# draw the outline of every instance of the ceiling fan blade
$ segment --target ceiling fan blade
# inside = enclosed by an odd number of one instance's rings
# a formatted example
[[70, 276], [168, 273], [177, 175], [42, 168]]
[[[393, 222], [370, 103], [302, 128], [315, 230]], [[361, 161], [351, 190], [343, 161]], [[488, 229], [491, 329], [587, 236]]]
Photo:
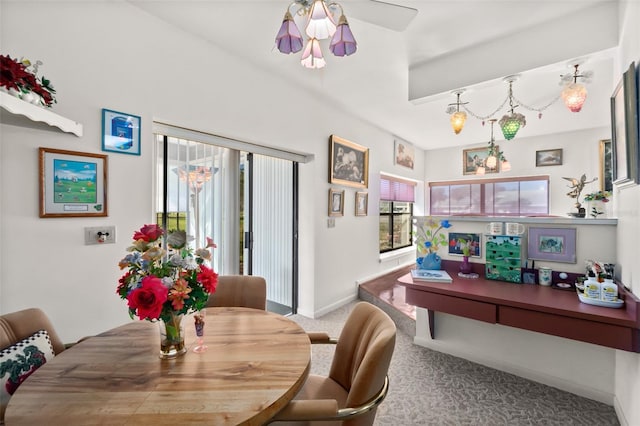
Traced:
[[375, 0], [371, 0], [367, 2], [360, 2], [345, 3], [345, 14], [350, 17], [399, 32], [405, 30], [413, 19], [417, 14], [419, 10], [407, 7]]

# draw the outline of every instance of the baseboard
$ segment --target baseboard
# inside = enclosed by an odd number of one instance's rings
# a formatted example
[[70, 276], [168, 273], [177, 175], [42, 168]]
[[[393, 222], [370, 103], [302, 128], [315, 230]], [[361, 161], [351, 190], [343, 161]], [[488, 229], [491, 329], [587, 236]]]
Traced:
[[357, 292], [352, 295], [347, 297], [346, 297], [323, 308], [314, 312], [311, 316], [306, 315], [300, 311], [299, 313], [310, 318], [315, 319], [320, 317], [353, 301], [357, 299]]
[[629, 423], [620, 404], [618, 399], [614, 396], [613, 406], [617, 416], [619, 422], [621, 426], [629, 426]]
[[595, 389], [586, 387], [570, 381], [537, 371], [525, 368], [521, 365], [517, 365], [500, 360], [487, 357], [483, 357], [468, 351], [457, 349], [452, 349], [446, 345], [440, 344], [437, 340], [433, 340], [423, 337], [414, 337], [414, 343], [424, 347], [461, 358], [498, 370], [512, 374], [565, 391], [610, 405], [614, 406], [620, 420], [619, 407], [615, 407], [615, 395]]
[[414, 264], [416, 260], [412, 260], [403, 264], [387, 270], [379, 272], [379, 273], [366, 277], [356, 280], [356, 285], [360, 285], [364, 283], [392, 273], [399, 270], [407, 267]]

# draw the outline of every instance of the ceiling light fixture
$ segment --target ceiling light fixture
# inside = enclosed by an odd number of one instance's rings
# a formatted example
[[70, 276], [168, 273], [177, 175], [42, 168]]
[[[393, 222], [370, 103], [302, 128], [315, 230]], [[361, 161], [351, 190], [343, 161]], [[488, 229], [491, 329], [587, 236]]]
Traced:
[[[357, 44], [351, 31], [346, 17], [340, 4], [334, 2], [328, 3], [322, 0], [297, 0], [288, 7], [275, 40], [277, 49], [283, 54], [298, 53], [302, 48], [304, 43], [303, 38], [290, 11], [292, 7], [298, 7], [295, 13], [299, 16], [307, 17], [305, 32], [308, 38], [302, 54], [301, 63], [304, 67], [315, 69], [323, 68], [326, 64], [320, 45], [320, 40], [331, 38], [329, 45], [330, 51], [336, 56], [347, 56], [356, 52]], [[331, 11], [339, 8], [340, 15], [337, 26]]]
[[449, 104], [446, 112], [451, 114], [450, 121], [455, 134], [459, 134], [462, 130], [466, 121], [467, 117], [466, 112], [460, 110], [460, 106], [467, 103], [460, 103], [460, 95], [464, 92], [464, 88], [451, 93], [457, 95], [457, 99], [455, 103]]
[[513, 139], [520, 128], [526, 126], [526, 119], [524, 115], [519, 113], [515, 113], [514, 109], [519, 106], [513, 104], [514, 99], [513, 94], [512, 85], [515, 80], [517, 80], [517, 76], [511, 76], [504, 78], [509, 84], [508, 96], [510, 109], [510, 114], [506, 114], [500, 119], [499, 124], [502, 130], [505, 139], [509, 140]]
[[587, 90], [585, 86], [577, 81], [579, 77], [586, 82], [590, 81], [592, 73], [590, 70], [580, 75], [578, 68], [580, 64], [573, 64], [574, 70], [573, 74], [568, 74], [561, 76], [561, 84], [566, 83], [565, 88], [561, 91], [561, 96], [568, 109], [572, 112], [579, 112], [581, 109], [587, 97]]
[[[504, 171], [508, 171], [511, 169], [511, 165], [495, 143], [493, 130], [496, 119], [490, 119], [491, 127], [491, 137], [489, 143], [488, 156], [483, 165], [477, 168], [476, 173], [478, 175], [483, 175], [486, 173], [487, 169], [495, 172]], [[498, 169], [498, 162], [500, 162], [500, 169]]]

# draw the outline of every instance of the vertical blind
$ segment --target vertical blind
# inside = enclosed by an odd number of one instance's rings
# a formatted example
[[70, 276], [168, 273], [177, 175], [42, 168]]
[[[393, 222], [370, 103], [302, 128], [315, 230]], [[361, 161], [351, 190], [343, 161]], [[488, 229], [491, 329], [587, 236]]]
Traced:
[[390, 201], [415, 202], [415, 183], [407, 180], [404, 180], [394, 177], [382, 175], [380, 179], [380, 201]]

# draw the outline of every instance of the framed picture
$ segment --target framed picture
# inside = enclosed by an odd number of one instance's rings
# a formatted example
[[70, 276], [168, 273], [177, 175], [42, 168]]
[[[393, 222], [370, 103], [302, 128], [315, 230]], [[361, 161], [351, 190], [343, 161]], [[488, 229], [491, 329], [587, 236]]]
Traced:
[[470, 241], [470, 257], [481, 257], [481, 234], [469, 233], [458, 233], [450, 232], [448, 235], [448, 252], [450, 255], [463, 256], [463, 244]]
[[40, 204], [40, 218], [63, 217], [92, 217], [107, 216], [107, 179], [108, 159], [107, 155], [52, 149], [40, 147], [39, 152]]
[[413, 145], [401, 140], [396, 139], [394, 142], [394, 163], [408, 168], [413, 169], [414, 167], [415, 154], [415, 150]]
[[528, 232], [528, 259], [554, 261], [552, 262], [576, 263], [576, 228], [553, 228], [529, 227]]
[[637, 91], [635, 73], [635, 65], [633, 61], [628, 70], [624, 72], [622, 79], [618, 84], [611, 98], [612, 143], [613, 151], [613, 183], [621, 184], [633, 181], [638, 183], [638, 118]]
[[613, 189], [613, 169], [612, 146], [611, 140], [601, 140], [599, 143], [599, 171], [600, 191], [607, 191], [611, 192]]
[[553, 166], [562, 165], [562, 159], [563, 149], [552, 149], [550, 150], [540, 150], [536, 151], [536, 167], [547, 166]]
[[[475, 148], [471, 149], [467, 149], [463, 150], [463, 175], [469, 175], [476, 174], [478, 167], [485, 167], [485, 173], [495, 173], [499, 172], [499, 162], [497, 162], [496, 166], [493, 168], [486, 167], [486, 160], [489, 155], [489, 151], [488, 148]], [[496, 148], [499, 152], [499, 147], [497, 144]]]
[[344, 216], [344, 196], [345, 190], [337, 190], [333, 188], [329, 188], [329, 201], [328, 206], [329, 204], [328, 215], [331, 216]]
[[329, 179], [330, 183], [362, 188], [368, 188], [368, 171], [369, 149], [362, 146], [336, 136], [331, 134], [329, 141], [329, 156], [330, 160]]
[[368, 192], [356, 192], [355, 201], [355, 216], [367, 216], [368, 208]]
[[141, 151], [141, 146], [140, 142], [141, 134], [141, 117], [106, 109], [102, 109], [102, 150], [126, 154], [140, 155]]

